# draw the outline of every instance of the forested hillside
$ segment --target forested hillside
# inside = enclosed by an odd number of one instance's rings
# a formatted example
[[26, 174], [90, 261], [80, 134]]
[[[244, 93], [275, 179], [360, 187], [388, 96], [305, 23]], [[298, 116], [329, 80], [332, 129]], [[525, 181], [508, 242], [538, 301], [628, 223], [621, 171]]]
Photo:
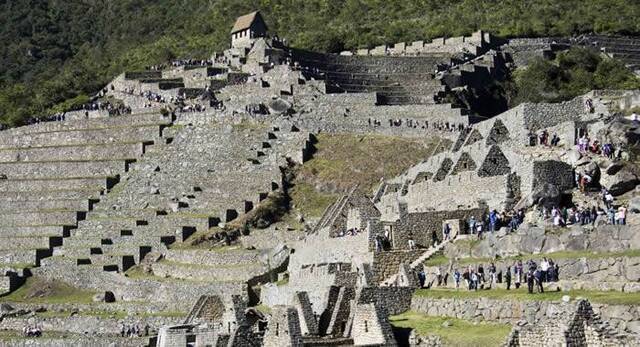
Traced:
[[177, 57], [208, 57], [211, 52], [225, 48], [228, 41], [228, 32], [235, 17], [255, 9], [262, 11], [272, 32], [287, 38], [294, 46], [325, 51], [336, 51], [393, 42], [466, 34], [481, 29], [503, 36], [533, 36], [566, 35], [588, 32], [634, 35], [640, 33], [640, 2], [624, 0], [503, 0], [409, 0], [397, 1], [375, 0], [73, 0], [0, 0], [0, 123], [18, 124], [28, 115], [40, 114], [64, 107], [59, 103], [79, 96], [91, 94], [124, 69], [137, 69]]

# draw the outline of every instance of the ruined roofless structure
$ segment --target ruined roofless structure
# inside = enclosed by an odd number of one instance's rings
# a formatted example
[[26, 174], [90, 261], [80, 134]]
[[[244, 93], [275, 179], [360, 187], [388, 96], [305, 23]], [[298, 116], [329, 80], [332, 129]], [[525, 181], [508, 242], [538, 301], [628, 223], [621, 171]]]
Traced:
[[[488, 309], [484, 299], [436, 299], [415, 295], [422, 270], [433, 284], [435, 272], [446, 273], [448, 268], [427, 265], [436, 256], [449, 256], [452, 263], [470, 258], [597, 250], [603, 258], [557, 260], [568, 267], [554, 289], [612, 290], [624, 294], [639, 290], [638, 257], [632, 255], [640, 246], [631, 213], [628, 226], [583, 226], [546, 233], [547, 223], [538, 219], [538, 209], [563, 202], [602, 203], [575, 188], [575, 173], [597, 173], [597, 183], [615, 194], [616, 202], [632, 200], [638, 179], [629, 162], [576, 153], [573, 144], [586, 133], [605, 141], [635, 141], [633, 123], [615, 115], [612, 110], [628, 110], [640, 104], [640, 96], [634, 91], [594, 91], [562, 103], [526, 103], [488, 118], [451, 100], [459, 90], [473, 89], [489, 80], [500, 80], [514, 58], [548, 49], [529, 42], [510, 43], [482, 31], [465, 36], [401, 43], [335, 54], [299, 50], [267, 36], [267, 27], [259, 11], [238, 18], [231, 32], [231, 48], [214, 55], [211, 62], [184, 62], [163, 70], [125, 71], [105, 87], [106, 95], [131, 108], [131, 114], [113, 115], [104, 110], [66, 112], [65, 121], [42, 123], [0, 131], [0, 295], [14, 293], [0, 298], [0, 329], [13, 333], [35, 324], [49, 335], [27, 341], [35, 345], [278, 346], [390, 346], [407, 344], [388, 317], [412, 310], [430, 316], [480, 319], [518, 325], [504, 342], [511, 346], [531, 346], [540, 333], [534, 325], [516, 324], [527, 317], [552, 330], [546, 341], [579, 345], [632, 345], [640, 323], [639, 305], [543, 301], [497, 303], [499, 310]], [[408, 139], [439, 138], [432, 156], [414, 163], [396, 177], [385, 177], [372, 193], [355, 186], [336, 199], [319, 219], [307, 218], [305, 230], [294, 230], [265, 218], [289, 191], [293, 170], [313, 158], [317, 134], [369, 135]], [[523, 209], [528, 217], [516, 233], [503, 229], [476, 243], [469, 234], [468, 220], [493, 210]], [[36, 298], [45, 297], [54, 282], [84, 299], [16, 301], [14, 296], [37, 286]], [[553, 148], [532, 144], [530, 133], [557, 133], [560, 144]], [[150, 336], [122, 338], [121, 330], [146, 325]], [[23, 340], [0, 334], [0, 344], [19, 345]], [[451, 239], [443, 239], [443, 225], [451, 227]], [[591, 100], [594, 110], [585, 110], [585, 100]]]

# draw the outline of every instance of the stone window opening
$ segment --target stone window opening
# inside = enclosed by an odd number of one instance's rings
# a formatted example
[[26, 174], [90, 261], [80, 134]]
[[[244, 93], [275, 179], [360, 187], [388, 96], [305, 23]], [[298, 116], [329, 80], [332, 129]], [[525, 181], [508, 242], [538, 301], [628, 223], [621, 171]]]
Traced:
[[279, 336], [279, 323], [276, 323], [276, 325], [275, 336]]
[[368, 321], [365, 320], [364, 323], [365, 332], [368, 332]]

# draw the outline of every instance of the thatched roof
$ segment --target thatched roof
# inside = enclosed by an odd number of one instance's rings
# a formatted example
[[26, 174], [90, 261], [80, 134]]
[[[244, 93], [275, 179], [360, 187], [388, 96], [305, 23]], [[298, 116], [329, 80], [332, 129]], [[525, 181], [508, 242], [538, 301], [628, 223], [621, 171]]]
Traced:
[[231, 34], [248, 29], [249, 29], [256, 20], [261, 20], [264, 24], [264, 21], [259, 11], [256, 11], [251, 13], [241, 16], [237, 18], [233, 27], [231, 31]]

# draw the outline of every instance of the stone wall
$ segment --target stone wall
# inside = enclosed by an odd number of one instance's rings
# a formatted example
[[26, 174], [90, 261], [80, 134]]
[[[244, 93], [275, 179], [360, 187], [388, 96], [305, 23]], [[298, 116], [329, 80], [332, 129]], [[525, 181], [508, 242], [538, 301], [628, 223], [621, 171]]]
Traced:
[[354, 312], [351, 334], [355, 346], [370, 346], [374, 345], [391, 346], [395, 346], [395, 341], [390, 324], [387, 319], [387, 313], [381, 306], [372, 303], [368, 304], [356, 304]]
[[302, 347], [302, 340], [298, 312], [295, 308], [284, 306], [277, 306], [272, 308], [272, 313], [268, 323], [266, 332], [264, 336], [264, 347], [278, 347], [283, 346]]
[[396, 249], [408, 249], [408, 241], [411, 237], [419, 247], [429, 247], [433, 242], [433, 235], [436, 235], [438, 241], [442, 241], [442, 222], [446, 220], [454, 220], [459, 219], [464, 221], [468, 220], [472, 215], [478, 218], [486, 213], [485, 208], [472, 208], [474, 209], [447, 211], [435, 211], [410, 213], [400, 219], [395, 225], [393, 235], [393, 244]]
[[496, 233], [485, 234], [485, 238], [471, 248], [469, 248], [467, 243], [452, 243], [447, 245], [445, 249], [445, 255], [450, 258], [466, 258], [470, 257], [483, 258], [493, 258], [497, 256], [502, 258], [526, 254], [535, 254], [565, 251], [620, 252], [636, 249], [640, 249], [640, 236], [632, 226], [617, 226], [609, 225], [599, 226], [594, 230], [581, 229], [578, 225], [559, 233], [545, 232], [545, 227], [536, 227], [523, 224], [515, 233], [507, 233], [501, 236]]
[[360, 292], [357, 303], [360, 304], [370, 303], [377, 304], [385, 308], [389, 315], [398, 315], [411, 309], [412, 296], [415, 289], [408, 287], [364, 287]]
[[[414, 296], [412, 300], [411, 309], [429, 316], [438, 316], [480, 321], [490, 321], [513, 324], [523, 320], [534, 324], [550, 314], [559, 310], [563, 303], [554, 301], [506, 300], [497, 300], [485, 298], [461, 299], [436, 299], [418, 296]], [[640, 307], [636, 305], [612, 305], [592, 303], [594, 311], [621, 332], [640, 334]]]
[[534, 175], [533, 186], [534, 190], [544, 184], [554, 184], [558, 189], [561, 192], [572, 189], [574, 186], [574, 178], [572, 165], [559, 161], [538, 161], [533, 163], [533, 177]]
[[22, 331], [24, 327], [30, 324], [36, 324], [41, 327], [44, 332], [67, 332], [79, 334], [94, 335], [114, 335], [119, 334], [122, 324], [147, 324], [153, 330], [158, 330], [161, 326], [168, 325], [173, 325], [181, 323], [181, 318], [163, 317], [127, 318], [121, 319], [104, 318], [91, 316], [74, 315], [74, 316], [62, 318], [50, 317], [40, 317], [24, 318], [20, 317], [14, 318], [4, 318], [2, 322], [2, 328], [8, 330]]
[[392, 251], [378, 252], [374, 253], [373, 268], [375, 276], [376, 282], [380, 282], [397, 273], [402, 263], [411, 263], [421, 255], [425, 250], [396, 250]]

